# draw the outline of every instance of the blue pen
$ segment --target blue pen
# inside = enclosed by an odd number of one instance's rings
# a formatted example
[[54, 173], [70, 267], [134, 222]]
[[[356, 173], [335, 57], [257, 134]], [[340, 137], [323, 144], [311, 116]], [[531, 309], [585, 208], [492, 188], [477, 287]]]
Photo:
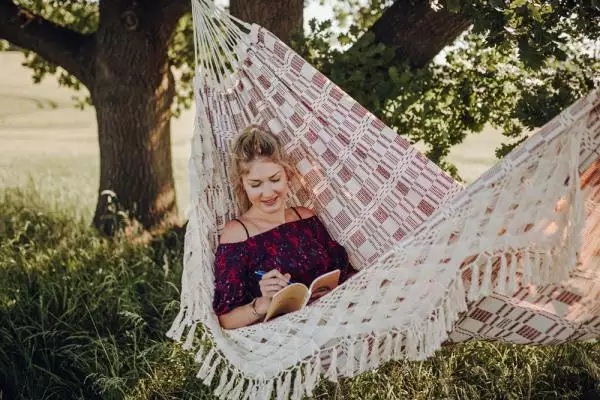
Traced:
[[[253, 271], [255, 272], [253, 273], [262, 279], [262, 277], [267, 273], [264, 271], [261, 270], [257, 271]], [[289, 279], [288, 284], [294, 283], [290, 280]]]

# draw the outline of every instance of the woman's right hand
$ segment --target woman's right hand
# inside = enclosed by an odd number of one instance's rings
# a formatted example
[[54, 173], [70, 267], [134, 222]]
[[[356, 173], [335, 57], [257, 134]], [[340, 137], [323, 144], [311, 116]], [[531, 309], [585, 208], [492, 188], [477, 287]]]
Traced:
[[265, 274], [259, 282], [259, 286], [263, 297], [271, 298], [280, 290], [287, 286], [291, 276], [289, 273], [283, 274], [276, 269], [273, 269]]

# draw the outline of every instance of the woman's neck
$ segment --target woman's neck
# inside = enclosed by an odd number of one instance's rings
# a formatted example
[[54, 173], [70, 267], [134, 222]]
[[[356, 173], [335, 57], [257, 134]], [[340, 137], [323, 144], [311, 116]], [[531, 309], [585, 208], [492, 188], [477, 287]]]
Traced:
[[266, 213], [259, 209], [253, 207], [249, 210], [250, 212], [248, 218], [257, 220], [274, 225], [278, 225], [282, 224], [286, 222], [286, 208], [282, 206], [282, 209], [272, 213]]

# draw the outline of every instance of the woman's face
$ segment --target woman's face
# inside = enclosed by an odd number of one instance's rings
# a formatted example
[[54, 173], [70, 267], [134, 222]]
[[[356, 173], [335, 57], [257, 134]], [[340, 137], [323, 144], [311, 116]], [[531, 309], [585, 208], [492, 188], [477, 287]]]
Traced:
[[287, 193], [289, 189], [288, 184], [288, 178], [284, 167], [267, 159], [258, 159], [248, 163], [248, 173], [242, 177], [243, 186], [250, 201], [253, 206], [266, 213], [272, 213], [280, 211], [285, 208]]

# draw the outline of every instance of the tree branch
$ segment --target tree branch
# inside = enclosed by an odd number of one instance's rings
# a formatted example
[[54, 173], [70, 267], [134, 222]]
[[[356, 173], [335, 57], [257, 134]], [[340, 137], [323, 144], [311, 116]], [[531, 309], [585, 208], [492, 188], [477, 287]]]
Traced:
[[59, 65], [77, 78], [85, 85], [89, 87], [92, 77], [93, 71], [91, 67], [93, 40], [93, 35], [85, 35], [56, 24], [32, 13], [26, 9], [16, 5], [10, 0], [0, 0], [0, 39], [4, 39], [17, 46], [34, 52], [49, 62]]
[[458, 13], [453, 13], [444, 8], [438, 11], [433, 10], [428, 1], [397, 0], [388, 8], [369, 30], [375, 35], [375, 40], [395, 49], [399, 60], [406, 61], [414, 68], [422, 68], [427, 64], [445, 47], [450, 44], [465, 30], [470, 26], [471, 22]]

